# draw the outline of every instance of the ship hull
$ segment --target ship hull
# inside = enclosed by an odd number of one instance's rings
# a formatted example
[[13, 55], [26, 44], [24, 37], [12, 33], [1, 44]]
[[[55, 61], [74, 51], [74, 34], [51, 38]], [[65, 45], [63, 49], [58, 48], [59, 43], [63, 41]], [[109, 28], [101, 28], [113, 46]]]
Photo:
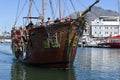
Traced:
[[[50, 67], [65, 68], [72, 67], [75, 57], [77, 48], [77, 44], [80, 36], [82, 33], [82, 32], [80, 33], [76, 30], [80, 27], [76, 25], [72, 25], [69, 23], [62, 23], [60, 24], [53, 24], [48, 27], [42, 26], [37, 26], [29, 30], [29, 37], [25, 43], [24, 44], [24, 50], [21, 54], [17, 59], [18, 59], [18, 61], [28, 64], [32, 64], [41, 66], [42, 67]], [[13, 50], [14, 54], [18, 54], [18, 53], [14, 51]]]

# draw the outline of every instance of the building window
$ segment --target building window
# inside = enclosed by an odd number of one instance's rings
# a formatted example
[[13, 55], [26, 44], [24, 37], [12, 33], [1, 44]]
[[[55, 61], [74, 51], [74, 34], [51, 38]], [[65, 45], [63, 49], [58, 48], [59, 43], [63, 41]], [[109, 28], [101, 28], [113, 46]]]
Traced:
[[97, 27], [94, 28], [97, 29]]
[[105, 29], [108, 29], [108, 26], [106, 26]]
[[112, 32], [109, 33], [112, 34]]
[[108, 34], [108, 32], [105, 32], [105, 34]]
[[114, 29], [118, 29], [118, 26], [114, 26]]
[[119, 34], [116, 32], [114, 32], [114, 34]]

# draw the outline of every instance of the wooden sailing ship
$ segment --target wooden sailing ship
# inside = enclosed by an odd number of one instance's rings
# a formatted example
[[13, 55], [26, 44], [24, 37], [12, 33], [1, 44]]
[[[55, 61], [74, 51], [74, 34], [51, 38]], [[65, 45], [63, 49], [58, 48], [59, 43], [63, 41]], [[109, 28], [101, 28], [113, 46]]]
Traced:
[[[35, 25], [31, 22], [26, 26], [27, 32], [26, 38], [23, 43], [22, 41], [23, 46], [20, 46], [16, 47], [15, 40], [12, 40], [12, 50], [16, 57], [18, 61], [28, 64], [32, 64], [39, 65], [42, 67], [52, 67], [63, 68], [67, 68], [73, 66], [73, 63], [75, 58], [79, 37], [81, 37], [84, 29], [85, 23], [84, 15], [91, 10], [91, 9], [95, 4], [99, 2], [99, 0], [96, 0], [96, 2], [92, 4], [89, 8], [82, 13], [81, 16], [76, 19], [60, 21], [56, 20], [55, 22], [48, 25], [43, 23], [40, 25]], [[28, 18], [31, 19], [36, 17], [32, 17], [30, 16], [29, 17], [25, 17], [23, 18]]]

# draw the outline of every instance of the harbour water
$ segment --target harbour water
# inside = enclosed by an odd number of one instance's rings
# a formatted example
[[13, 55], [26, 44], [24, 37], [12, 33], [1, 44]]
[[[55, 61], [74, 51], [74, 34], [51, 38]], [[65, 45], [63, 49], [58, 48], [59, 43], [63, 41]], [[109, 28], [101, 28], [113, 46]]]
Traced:
[[58, 69], [54, 68], [50, 69], [37, 67], [33, 66], [29, 66], [16, 62], [13, 55], [11, 51], [10, 44], [11, 43], [0, 43], [0, 80], [120, 80], [120, 49], [106, 48], [84, 48], [78, 47], [76, 56], [73, 68], [67, 69]]

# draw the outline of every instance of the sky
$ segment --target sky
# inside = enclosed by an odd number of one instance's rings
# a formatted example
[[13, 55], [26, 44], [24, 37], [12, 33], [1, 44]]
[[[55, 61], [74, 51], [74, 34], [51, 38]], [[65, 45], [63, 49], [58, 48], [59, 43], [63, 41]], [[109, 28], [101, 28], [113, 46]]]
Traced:
[[[2, 32], [6, 30], [6, 31], [10, 31], [12, 28], [16, 20], [17, 12], [18, 10], [19, 18], [17, 18], [17, 21], [16, 26], [22, 26], [23, 24], [23, 17], [27, 16], [28, 12], [28, 10], [29, 0], [27, 2], [25, 6], [24, 5], [25, 4], [25, 1], [27, 0], [20, 0], [21, 1], [17, 0], [0, 0], [0, 32]], [[63, 13], [62, 14], [64, 17], [76, 11], [83, 11], [90, 5], [94, 2], [96, 1], [94, 0], [71, 0], [74, 5], [74, 9], [73, 6], [71, 4], [70, 0], [62, 0], [62, 9]], [[118, 7], [118, 0], [100, 0], [100, 2], [99, 3], [94, 6], [96, 6], [100, 7], [106, 10], [112, 10], [118, 12], [119, 12]], [[41, 3], [42, 0], [33, 0], [36, 2], [33, 5], [33, 11], [32, 15], [37, 16], [41, 13], [42, 7], [41, 9], [42, 4], [41, 6], [42, 1]], [[45, 14], [46, 16], [44, 17], [52, 17], [53, 15], [51, 14], [53, 14], [50, 8], [51, 5], [46, 2], [49, 2], [49, 0], [46, 0], [45, 5]], [[58, 6], [58, 2], [57, 0], [53, 0], [52, 5], [53, 3], [54, 12], [54, 17], [58, 18], [56, 17], [58, 17], [58, 13], [57, 8], [58, 10], [57, 4]], [[20, 2], [19, 7], [18, 6], [18, 2], [19, 4]], [[24, 6], [24, 7], [24, 9], [22, 9], [23, 7]]]

